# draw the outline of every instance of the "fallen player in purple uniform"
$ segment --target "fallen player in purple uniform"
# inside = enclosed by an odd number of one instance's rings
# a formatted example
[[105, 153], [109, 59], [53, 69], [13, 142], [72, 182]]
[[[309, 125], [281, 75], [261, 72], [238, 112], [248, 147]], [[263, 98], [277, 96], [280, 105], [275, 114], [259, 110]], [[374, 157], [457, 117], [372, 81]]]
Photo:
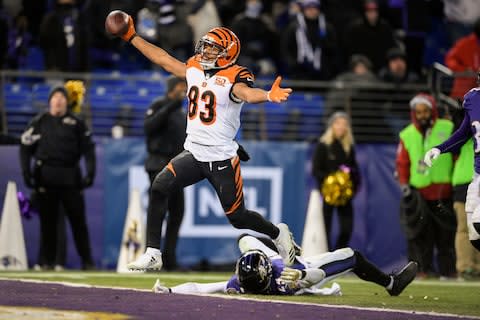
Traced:
[[163, 286], [158, 279], [152, 290], [158, 293], [178, 293], [182, 294], [197, 293], [225, 293], [283, 295], [317, 294], [322, 295], [341, 295], [340, 287], [335, 282], [331, 288], [322, 288], [326, 283], [349, 272], [353, 273], [363, 280], [375, 283], [384, 287], [391, 296], [397, 296], [414, 280], [417, 270], [417, 262], [410, 262], [397, 273], [389, 275], [384, 273], [371, 263], [359, 252], [347, 247], [330, 252], [305, 258], [297, 255], [294, 263], [291, 267], [286, 267], [273, 242], [266, 238], [258, 238], [245, 234], [240, 237], [238, 243], [242, 254], [237, 261], [235, 274], [227, 281], [212, 283], [185, 283], [171, 288]]

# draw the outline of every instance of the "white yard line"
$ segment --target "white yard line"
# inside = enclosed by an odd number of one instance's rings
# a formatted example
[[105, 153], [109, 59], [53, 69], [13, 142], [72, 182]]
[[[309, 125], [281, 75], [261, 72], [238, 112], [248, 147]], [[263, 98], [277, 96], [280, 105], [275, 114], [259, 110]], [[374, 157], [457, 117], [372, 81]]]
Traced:
[[[181, 277], [181, 273], [170, 274], [168, 273], [144, 273], [140, 272], [122, 273], [111, 273], [107, 272], [103, 273], [99, 272], [91, 273], [93, 272], [84, 273], [80, 272], [76, 273], [50, 272], [27, 272], [23, 273], [10, 272], [6, 273], [0, 273], [0, 279], [36, 278], [49, 278], [47, 277], [56, 278], [78, 279], [97, 278], [115, 278], [121, 276], [136, 278], [150, 278], [154, 280], [157, 278], [168, 279], [177, 279]], [[182, 275], [186, 278], [194, 278], [197, 280], [219, 281], [224, 280], [228, 280], [229, 276], [212, 275], [197, 273], [192, 274], [186, 273]]]

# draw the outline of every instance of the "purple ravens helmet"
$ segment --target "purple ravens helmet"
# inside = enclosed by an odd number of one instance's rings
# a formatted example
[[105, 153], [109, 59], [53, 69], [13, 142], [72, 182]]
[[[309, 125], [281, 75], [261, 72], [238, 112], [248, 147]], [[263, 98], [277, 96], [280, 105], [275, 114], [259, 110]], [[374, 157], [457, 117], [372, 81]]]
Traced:
[[248, 250], [237, 260], [236, 269], [236, 273], [241, 287], [245, 293], [263, 294], [268, 292], [271, 283], [273, 271], [271, 261], [265, 253], [259, 250]]

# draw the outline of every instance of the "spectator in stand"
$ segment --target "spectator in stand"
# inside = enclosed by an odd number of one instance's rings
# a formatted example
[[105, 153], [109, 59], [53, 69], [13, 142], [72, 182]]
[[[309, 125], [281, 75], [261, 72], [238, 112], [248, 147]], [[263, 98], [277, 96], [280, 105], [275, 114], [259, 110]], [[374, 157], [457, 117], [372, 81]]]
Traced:
[[446, 66], [456, 72], [463, 72], [472, 71], [471, 75], [455, 78], [452, 90], [451, 91], [450, 96], [459, 100], [462, 100], [467, 91], [476, 86], [476, 74], [474, 74], [480, 67], [480, 17], [474, 22], [473, 30], [470, 34], [459, 39], [447, 53], [445, 60]]
[[[354, 89], [350, 86], [342, 84], [345, 82], [352, 83], [358, 85], [368, 84], [373, 82], [378, 81], [371, 69], [372, 65], [370, 61], [365, 55], [355, 54], [350, 58], [349, 65], [349, 70], [342, 73], [334, 78], [334, 83], [339, 85], [331, 89], [327, 94], [324, 115], [329, 118], [335, 111], [344, 111], [351, 114], [351, 112], [356, 108], [352, 106], [350, 110], [347, 110], [347, 105], [352, 102], [351, 100], [358, 91], [356, 88]], [[353, 122], [355, 122], [355, 118], [353, 116]]]
[[270, 75], [276, 72], [275, 62], [278, 58], [278, 37], [274, 30], [273, 22], [270, 16], [262, 14], [263, 8], [263, 0], [247, 0], [245, 11], [241, 14], [236, 16], [232, 23], [231, 28], [234, 33], [242, 40], [242, 54], [239, 58], [239, 63], [246, 66], [256, 74], [265, 75]]
[[192, 29], [193, 33], [193, 38], [195, 42], [199, 39], [211, 29], [218, 26], [222, 25], [217, 8], [213, 0], [195, 0], [193, 4], [190, 12], [187, 18], [187, 20]]
[[297, 14], [295, 20], [291, 22], [285, 31], [282, 42], [283, 46], [282, 50], [283, 56], [286, 61], [287, 73], [291, 78], [310, 80], [325, 80], [330, 79], [337, 74], [338, 66], [337, 55], [338, 55], [336, 34], [332, 26], [326, 21], [325, 16], [320, 12], [320, 0], [303, 0], [300, 4], [302, 9], [301, 13]]
[[350, 23], [342, 37], [342, 45], [345, 57], [348, 59], [352, 54], [362, 54], [369, 58], [372, 63], [374, 72], [377, 72], [385, 63], [385, 59], [388, 49], [395, 46], [394, 34], [390, 25], [387, 21], [380, 17], [379, 12], [378, 3], [373, 0], [367, 0], [364, 4], [364, 16]]
[[366, 56], [359, 54], [355, 54], [350, 57], [349, 66], [349, 70], [342, 73], [335, 77], [335, 81], [355, 82], [359, 83], [372, 82], [378, 81], [376, 76], [372, 70], [372, 64], [370, 60]]
[[34, 40], [38, 39], [40, 27], [43, 17], [47, 14], [48, 4], [55, 2], [51, 0], [37, 0], [33, 1], [29, 0], [22, 0], [22, 10], [27, 18], [28, 22], [28, 30]]
[[84, 14], [76, 6], [76, 0], [57, 0], [55, 4], [55, 9], [43, 18], [40, 29], [40, 45], [44, 52], [45, 66], [47, 70], [81, 72], [89, 70], [89, 58], [88, 54], [89, 40], [88, 23]]
[[138, 12], [136, 29], [139, 35], [150, 41], [156, 45], [161, 47], [178, 59], [182, 60], [186, 60], [193, 49], [193, 33], [191, 27], [185, 21], [181, 21], [177, 19], [175, 8], [176, 6], [175, 1], [171, 0], [148, 0], [145, 7]]
[[365, 125], [365, 121], [367, 118], [376, 122], [372, 129], [378, 131], [378, 136], [388, 136], [387, 132], [389, 132], [388, 124], [382, 121], [378, 121], [378, 112], [376, 112], [381, 110], [383, 103], [372, 101], [371, 96], [379, 91], [375, 85], [379, 81], [372, 70], [372, 65], [369, 59], [365, 55], [355, 54], [350, 58], [349, 65], [349, 70], [338, 75], [334, 80], [334, 87], [327, 92], [324, 112], [325, 122], [334, 112], [343, 111], [350, 115], [353, 132], [361, 132]]
[[4, 67], [7, 56], [8, 41], [9, 27], [9, 18], [7, 14], [3, 8], [3, 2], [0, 1], [0, 68]]
[[448, 37], [449, 45], [453, 45], [456, 41], [472, 32], [472, 29], [476, 21], [480, 16], [480, 6], [477, 0], [443, 0], [443, 11], [445, 18], [445, 28]]
[[282, 1], [278, 1], [273, 3], [272, 9], [272, 13], [275, 24], [276, 29], [279, 34], [283, 34], [283, 32], [288, 26], [292, 21], [296, 19], [296, 17], [301, 11], [300, 1], [289, 1], [285, 3], [281, 2]]
[[[336, 0], [321, 0], [321, 8], [325, 15], [327, 20], [331, 23], [337, 35], [340, 37], [344, 34], [348, 25], [352, 22], [362, 18], [363, 9], [364, 10], [362, 1], [354, 0], [344, 0], [340, 1]], [[344, 57], [344, 61], [348, 61], [348, 57]]]
[[26, 16], [21, 12], [14, 19], [13, 24], [13, 28], [9, 31], [8, 40], [8, 49], [6, 63], [6, 69], [17, 69], [25, 66], [28, 50], [31, 43], [32, 38], [28, 30], [28, 21]]
[[389, 83], [397, 84], [415, 83], [419, 81], [419, 76], [415, 73], [413, 71], [409, 71], [407, 61], [407, 57], [405, 51], [400, 48], [395, 47], [388, 50], [386, 57], [387, 63], [385, 67], [380, 70], [378, 75], [379, 79]]
[[435, 100], [432, 96], [422, 93], [415, 96], [410, 102], [411, 123], [399, 133], [400, 141], [397, 149], [396, 166], [400, 187], [403, 195], [401, 203], [401, 221], [408, 240], [408, 259], [418, 262], [420, 275], [425, 276], [434, 271], [433, 256], [435, 247], [437, 251], [438, 270], [441, 277], [449, 278], [455, 276], [455, 247], [456, 217], [453, 209], [452, 188], [451, 182], [452, 177], [453, 163], [451, 154], [442, 155], [437, 161], [436, 166], [429, 169], [423, 160], [425, 153], [431, 148], [443, 142], [452, 134], [453, 124], [450, 120], [439, 119]]

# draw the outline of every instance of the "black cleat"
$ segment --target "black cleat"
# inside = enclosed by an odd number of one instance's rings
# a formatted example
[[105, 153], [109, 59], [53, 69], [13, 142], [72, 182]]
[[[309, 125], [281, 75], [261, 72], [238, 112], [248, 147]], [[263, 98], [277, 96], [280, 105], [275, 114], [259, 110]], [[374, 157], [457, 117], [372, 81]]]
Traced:
[[391, 290], [386, 289], [391, 296], [396, 296], [400, 295], [403, 290], [413, 281], [416, 276], [418, 265], [416, 262], [410, 261], [404, 268], [398, 272], [392, 275], [393, 277], [393, 286]]
[[294, 241], [293, 241], [295, 253], [296, 256], [302, 256], [303, 252], [302, 248]]
[[477, 232], [478, 233], [480, 234], [480, 222], [474, 222], [476, 223], [472, 223], [474, 228]]

